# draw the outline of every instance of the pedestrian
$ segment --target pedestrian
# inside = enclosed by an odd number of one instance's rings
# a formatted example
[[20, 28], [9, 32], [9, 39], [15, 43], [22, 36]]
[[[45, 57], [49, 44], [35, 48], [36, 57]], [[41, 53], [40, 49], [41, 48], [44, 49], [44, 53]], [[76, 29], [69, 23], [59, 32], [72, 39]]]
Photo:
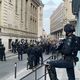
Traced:
[[68, 77], [68, 80], [75, 80], [74, 65], [78, 60], [77, 55], [78, 49], [78, 45], [77, 47], [78, 43], [80, 45], [77, 40], [77, 36], [76, 36], [72, 33], [75, 32], [74, 26], [70, 24], [66, 24], [64, 27], [64, 31], [66, 32], [66, 37], [58, 47], [57, 50], [60, 50], [58, 51], [62, 54], [62, 58], [58, 60], [53, 61], [49, 61], [47, 65], [46, 64], [50, 78], [50, 80], [58, 80], [55, 68], [66, 68], [67, 73]]

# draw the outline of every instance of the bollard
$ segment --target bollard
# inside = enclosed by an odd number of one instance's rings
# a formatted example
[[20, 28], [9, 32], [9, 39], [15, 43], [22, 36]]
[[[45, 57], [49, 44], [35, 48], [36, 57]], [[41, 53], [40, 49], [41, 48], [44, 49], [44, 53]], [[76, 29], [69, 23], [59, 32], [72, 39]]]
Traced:
[[45, 67], [45, 76], [44, 80], [46, 80], [46, 64]]
[[28, 65], [29, 65], [27, 61], [27, 71], [28, 69]]
[[15, 61], [15, 80], [17, 76], [17, 63]]
[[37, 80], [37, 70], [35, 70], [35, 80]]

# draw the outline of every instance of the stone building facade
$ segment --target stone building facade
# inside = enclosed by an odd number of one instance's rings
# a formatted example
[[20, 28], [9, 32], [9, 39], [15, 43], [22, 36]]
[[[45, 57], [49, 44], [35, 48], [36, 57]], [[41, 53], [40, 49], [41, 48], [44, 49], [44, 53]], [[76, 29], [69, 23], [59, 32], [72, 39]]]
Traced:
[[50, 21], [50, 31], [51, 35], [53, 35], [57, 38], [62, 36], [63, 29], [63, 25], [64, 13], [64, 6], [63, 8], [64, 4], [62, 3], [61, 3], [51, 16]]
[[64, 25], [68, 23], [70, 23], [74, 25], [75, 25], [76, 21], [76, 19], [74, 15], [72, 13], [72, 5], [71, 7], [72, 3], [72, 0], [62, 0], [65, 1], [61, 3], [58, 7], [53, 13], [50, 18], [50, 31], [51, 35], [54, 35], [57, 39], [62, 38], [63, 38], [65, 34], [63, 30], [64, 29]]
[[37, 38], [43, 34], [39, 34], [38, 30], [39, 32], [38, 28], [42, 29], [43, 19], [43, 6], [44, 6], [42, 2], [39, 0], [0, 0], [0, 39], [2, 39], [2, 41], [6, 48], [6, 51], [10, 49], [11, 49], [11, 42], [14, 40], [19, 39], [17, 40], [24, 39], [29, 39], [27, 40], [32, 39], [39, 39]]

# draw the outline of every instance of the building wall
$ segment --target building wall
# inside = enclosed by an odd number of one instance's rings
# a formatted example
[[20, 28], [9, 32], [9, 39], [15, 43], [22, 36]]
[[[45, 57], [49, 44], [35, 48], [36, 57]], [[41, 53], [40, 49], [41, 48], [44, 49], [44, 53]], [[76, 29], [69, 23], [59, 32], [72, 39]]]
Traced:
[[[40, 27], [39, 25], [37, 24], [41, 22], [38, 22], [39, 19], [37, 18], [39, 17], [38, 10], [39, 12], [38, 7], [41, 6], [40, 2], [38, 0], [34, 1], [36, 0], [2, 0], [0, 8], [0, 16], [1, 14], [0, 18], [1, 16], [0, 20], [1, 22], [0, 26], [1, 28], [0, 39], [2, 39], [2, 41], [6, 48], [6, 51], [9, 49], [10, 39], [12, 40], [19, 39], [19, 40], [23, 38], [26, 39], [26, 38], [29, 39], [37, 39], [38, 37], [38, 27]], [[41, 25], [41, 27], [41, 29], [42, 27]]]
[[65, 4], [61, 3], [58, 8], [54, 11], [50, 18], [50, 32], [52, 35], [53, 33], [56, 38], [57, 38], [61, 37], [63, 26], [64, 12], [64, 5]]
[[72, 13], [72, 0], [64, 0], [65, 13], [65, 19], [67, 19], [67, 22], [74, 20], [75, 20], [75, 17]]
[[62, 38], [65, 34], [63, 30], [64, 29], [64, 25], [71, 22], [71, 23], [74, 22], [75, 22], [75, 17], [72, 13], [72, 9], [71, 4], [72, 4], [72, 0], [63, 0], [64, 2], [60, 4], [56, 10], [55, 10], [51, 16], [50, 21], [51, 19], [50, 24], [50, 30], [51, 34], [54, 34], [56, 38]]
[[[38, 34], [38, 6], [32, 1], [34, 0], [31, 0], [30, 7], [31, 8], [30, 13], [30, 24], [29, 31], [31, 31], [33, 33]], [[36, 37], [37, 37], [37, 36], [36, 35]]]
[[0, 3], [0, 26], [1, 24], [1, 1]]

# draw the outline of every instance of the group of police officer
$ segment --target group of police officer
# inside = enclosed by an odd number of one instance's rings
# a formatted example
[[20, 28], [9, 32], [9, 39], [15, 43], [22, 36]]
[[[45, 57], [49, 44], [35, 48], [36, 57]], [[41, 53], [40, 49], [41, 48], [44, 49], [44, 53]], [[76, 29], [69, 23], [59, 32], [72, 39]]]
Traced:
[[27, 53], [28, 44], [27, 40], [21, 39], [20, 41], [16, 40], [14, 41], [16, 42], [12, 41], [12, 53], [18, 53], [18, 60], [21, 61], [23, 60], [23, 54]]
[[12, 42], [12, 52], [15, 53], [17, 52], [18, 54], [18, 60], [21, 61], [23, 60], [23, 54], [25, 54], [25, 52], [28, 56], [28, 64], [30, 69], [31, 69], [36, 66], [40, 63], [43, 64], [43, 53], [49, 54], [51, 51], [54, 51], [53, 47], [53, 43], [52, 45], [51, 42], [47, 40], [46, 42], [42, 41], [35, 41], [37, 40], [33, 41], [35, 40], [30, 40], [30, 43], [27, 42], [29, 41], [22, 39], [21, 40], [21, 41], [16, 40], [15, 42]]
[[35, 44], [30, 44], [27, 50], [28, 58], [28, 63], [30, 67], [29, 68], [29, 69], [33, 69], [32, 68], [37, 66], [37, 65], [41, 63], [42, 65], [43, 63], [43, 54], [44, 52], [47, 56], [49, 53], [54, 53], [55, 51], [54, 45], [56, 45], [51, 42], [47, 40], [47, 42], [46, 43], [41, 41], [40, 42], [38, 41], [35, 42]]

